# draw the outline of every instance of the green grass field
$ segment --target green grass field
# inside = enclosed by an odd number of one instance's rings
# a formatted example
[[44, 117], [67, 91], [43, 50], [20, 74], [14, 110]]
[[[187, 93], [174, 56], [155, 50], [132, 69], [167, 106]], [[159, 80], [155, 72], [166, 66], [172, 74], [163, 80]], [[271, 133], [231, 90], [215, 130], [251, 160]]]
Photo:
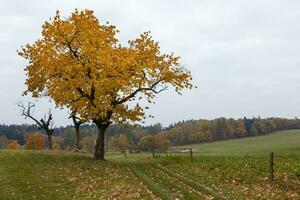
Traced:
[[263, 155], [267, 154], [272, 151], [277, 154], [288, 154], [295, 153], [300, 154], [300, 130], [287, 130], [285, 131], [278, 131], [267, 135], [247, 138], [237, 139], [208, 143], [182, 146], [180, 147], [188, 148], [192, 148], [194, 152], [204, 155], [244, 155], [248, 154], [255, 155]]
[[[129, 154], [127, 160], [121, 155], [108, 155], [106, 161], [95, 161], [88, 155], [56, 151], [14, 151], [4, 150], [0, 151], [0, 200], [29, 200], [36, 199], [40, 200], [99, 199], [200, 199], [300, 199], [300, 156], [299, 151], [300, 131], [283, 131], [283, 132], [261, 137], [236, 140], [197, 145], [192, 146], [201, 153], [195, 155], [193, 163], [187, 155], [179, 155], [171, 156], [159, 155], [153, 160], [150, 154]], [[275, 151], [275, 178], [273, 183], [268, 182], [268, 163], [267, 156], [270, 151]]]

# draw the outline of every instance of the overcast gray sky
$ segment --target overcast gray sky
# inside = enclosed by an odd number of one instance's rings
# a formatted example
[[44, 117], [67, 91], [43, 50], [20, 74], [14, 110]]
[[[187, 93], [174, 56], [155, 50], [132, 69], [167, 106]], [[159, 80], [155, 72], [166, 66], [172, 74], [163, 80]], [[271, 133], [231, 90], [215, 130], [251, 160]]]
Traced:
[[[182, 57], [182, 64], [191, 70], [194, 79], [194, 83], [199, 88], [186, 92], [180, 97], [172, 89], [156, 97], [156, 104], [150, 107], [150, 113], [156, 118], [145, 120], [147, 124], [160, 122], [164, 125], [181, 120], [205, 118], [228, 117], [238, 118], [245, 116], [250, 117], [255, 116], [268, 117], [272, 116], [285, 117], [294, 117], [300, 115], [300, 81], [299, 77], [300, 69], [300, 1], [283, 0], [279, 1], [273, 0], [232, 1], [228, 0], [191, 0], [179, 1], [172, 0], [156, 1], [144, 0], [126, 1], [122, 0], [92, 1], [57, 0], [39, 1], [28, 0], [24, 1], [10, 0], [0, 0], [0, 89], [1, 93], [0, 104], [0, 123], [33, 123], [22, 118], [16, 105], [18, 101], [26, 102], [32, 99], [22, 97], [21, 94], [24, 89], [25, 74], [23, 70], [26, 65], [26, 61], [17, 55], [16, 51], [22, 45], [33, 42], [40, 37], [41, 26], [45, 20], [54, 15], [56, 10], [60, 10], [63, 16], [67, 17], [75, 8], [82, 9], [88, 8], [94, 10], [97, 17], [103, 23], [107, 21], [117, 26], [120, 31], [119, 39], [124, 42], [137, 37], [140, 33], [150, 30], [155, 40], [159, 41], [163, 52], [174, 52]], [[54, 111], [55, 125], [64, 125], [72, 123], [66, 118], [66, 111]], [[42, 116], [49, 108], [48, 99], [37, 102], [36, 116]]]

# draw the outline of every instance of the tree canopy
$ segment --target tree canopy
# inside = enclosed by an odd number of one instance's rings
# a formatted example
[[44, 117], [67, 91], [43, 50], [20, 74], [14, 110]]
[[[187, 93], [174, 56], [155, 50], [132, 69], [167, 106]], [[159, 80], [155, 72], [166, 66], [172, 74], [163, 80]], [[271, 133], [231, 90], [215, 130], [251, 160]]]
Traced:
[[116, 37], [118, 31], [115, 26], [108, 24], [101, 24], [91, 10], [79, 11], [75, 10], [68, 19], [62, 19], [58, 11], [53, 19], [45, 22], [42, 28], [42, 38], [32, 44], [28, 44], [19, 51], [19, 54], [30, 61], [25, 70], [28, 77], [26, 81], [27, 89], [24, 94], [31, 93], [33, 97], [48, 95], [53, 99], [57, 106], [66, 107], [78, 113], [83, 120], [94, 120], [108, 121], [120, 123], [140, 121], [145, 117], [145, 110], [148, 106], [142, 106], [137, 102], [132, 106], [128, 106], [127, 102], [144, 97], [151, 103], [155, 95], [166, 89], [171, 84], [179, 94], [182, 89], [192, 87], [190, 72], [180, 65], [179, 58], [171, 54], [164, 54], [160, 52], [159, 43], [154, 41], [147, 31], [134, 40], [130, 40], [126, 46], [121, 45]]

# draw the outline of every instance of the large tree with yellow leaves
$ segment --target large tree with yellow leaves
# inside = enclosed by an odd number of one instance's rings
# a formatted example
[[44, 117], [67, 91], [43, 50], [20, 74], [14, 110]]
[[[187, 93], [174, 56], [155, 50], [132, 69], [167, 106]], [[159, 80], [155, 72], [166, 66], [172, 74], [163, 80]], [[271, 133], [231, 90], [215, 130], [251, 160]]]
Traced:
[[192, 88], [190, 72], [179, 64], [179, 58], [171, 54], [164, 54], [160, 52], [159, 44], [153, 40], [148, 31], [143, 33], [137, 39], [129, 41], [127, 46], [121, 45], [116, 37], [117, 30], [115, 26], [100, 23], [91, 10], [80, 11], [76, 10], [67, 18], [61, 18], [58, 11], [53, 19], [45, 22], [42, 27], [42, 38], [21, 48], [18, 53], [30, 62], [25, 69], [27, 76], [26, 82], [27, 88], [24, 94], [30, 93], [33, 97], [50, 96], [58, 107], [65, 107], [77, 113], [85, 121], [91, 121], [96, 124], [99, 130], [94, 155], [96, 159], [104, 159], [104, 141], [105, 131], [111, 123], [132, 123], [141, 121], [146, 118], [145, 111], [148, 107], [140, 105], [138, 101], [144, 98], [151, 104], [155, 95], [167, 89], [168, 86], [173, 86], [179, 94], [183, 88]]

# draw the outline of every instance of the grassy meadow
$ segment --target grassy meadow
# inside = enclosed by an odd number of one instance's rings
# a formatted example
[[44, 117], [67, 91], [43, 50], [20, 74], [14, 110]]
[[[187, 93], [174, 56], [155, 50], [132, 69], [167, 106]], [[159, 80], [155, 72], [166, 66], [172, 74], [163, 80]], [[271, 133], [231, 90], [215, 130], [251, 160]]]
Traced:
[[247, 138], [236, 139], [214, 142], [210, 143], [180, 146], [186, 148], [192, 148], [194, 152], [203, 155], [247, 155], [245, 154], [254, 155], [266, 155], [272, 151], [276, 154], [281, 154], [279, 155], [288, 154], [286, 155], [292, 154], [296, 154], [294, 153], [300, 154], [300, 130], [287, 130], [283, 131], [277, 131], [271, 134], [266, 135]]
[[[153, 159], [150, 154], [129, 154], [127, 158], [119, 154], [107, 155], [106, 161], [96, 161], [89, 155], [56, 151], [22, 151], [4, 150], [0, 151], [0, 199], [6, 200], [59, 199], [172, 199], [281, 199], [300, 199], [300, 131], [281, 131], [270, 135], [251, 138], [231, 140], [191, 146], [196, 152], [192, 163], [187, 155], [175, 155], [171, 156], [159, 155]], [[268, 182], [268, 154], [271, 150], [275, 152], [275, 178], [273, 183]]]

